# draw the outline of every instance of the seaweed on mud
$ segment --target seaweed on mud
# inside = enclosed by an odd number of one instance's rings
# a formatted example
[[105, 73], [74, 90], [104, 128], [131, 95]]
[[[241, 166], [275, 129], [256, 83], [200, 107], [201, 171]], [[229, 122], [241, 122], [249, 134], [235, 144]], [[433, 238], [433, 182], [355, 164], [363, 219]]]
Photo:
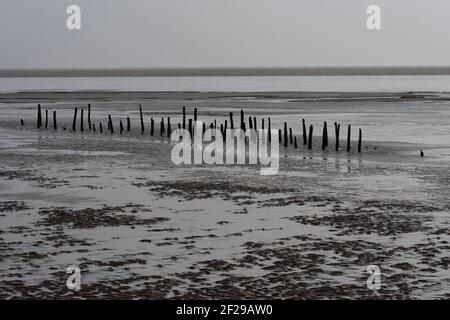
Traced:
[[168, 218], [163, 217], [149, 218], [143, 219], [132, 215], [122, 214], [118, 214], [118, 212], [125, 212], [124, 207], [119, 207], [103, 206], [105, 207], [95, 209], [89, 208], [77, 210], [73, 210], [65, 208], [52, 207], [39, 210], [39, 213], [45, 217], [36, 225], [43, 226], [50, 226], [65, 225], [75, 229], [90, 229], [102, 226], [114, 227], [115, 226], [127, 226], [150, 225], [169, 220]]
[[25, 203], [24, 201], [0, 201], [0, 212], [15, 212], [19, 211], [26, 210], [30, 209]]
[[416, 216], [412, 215], [375, 212], [370, 214], [365, 213], [344, 213], [321, 216], [313, 215], [300, 215], [287, 218], [292, 221], [306, 225], [321, 226], [328, 226], [333, 228], [340, 229], [337, 235], [362, 234], [376, 234], [386, 236], [390, 236], [414, 232], [430, 230], [431, 229], [423, 224], [431, 219], [430, 217]]
[[251, 199], [250, 195], [257, 194], [268, 194], [286, 192], [294, 192], [295, 188], [279, 188], [264, 186], [250, 186], [227, 181], [207, 180], [209, 181], [149, 181], [145, 183], [134, 183], [133, 185], [140, 187], [149, 187], [152, 192], [158, 193], [160, 197], [171, 196], [176, 196], [184, 198], [185, 200], [204, 199], [212, 197], [220, 197], [226, 200], [238, 201]]

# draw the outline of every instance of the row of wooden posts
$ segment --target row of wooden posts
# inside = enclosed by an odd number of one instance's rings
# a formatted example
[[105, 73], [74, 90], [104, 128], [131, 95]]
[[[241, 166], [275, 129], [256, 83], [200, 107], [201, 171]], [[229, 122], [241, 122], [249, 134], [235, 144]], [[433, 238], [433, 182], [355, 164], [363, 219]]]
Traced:
[[[279, 143], [284, 142], [284, 146], [293, 145], [298, 149], [297, 137], [293, 135], [292, 128], [287, 126], [287, 122], [284, 122], [284, 129], [283, 136], [281, 129], [278, 129], [279, 137]], [[303, 144], [311, 151], [313, 143], [313, 133], [314, 129], [313, 125], [309, 125], [309, 132], [304, 118], [302, 121], [302, 130]], [[193, 119], [188, 119], [188, 123], [186, 123], [186, 107], [183, 107], [183, 117], [182, 124], [178, 123], [178, 128], [188, 129], [192, 136], [193, 133], [193, 124], [197, 122], [198, 116], [197, 108], [194, 108], [194, 115]], [[41, 105], [38, 104], [37, 127], [39, 129], [43, 128], [48, 129], [49, 121], [48, 110], [45, 110], [45, 123], [43, 125]], [[164, 136], [166, 132], [169, 138], [172, 131], [170, 117], [167, 117], [167, 131], [165, 127], [164, 117], [160, 121], [160, 136]], [[328, 136], [328, 124], [324, 121], [322, 135], [322, 150], [326, 150], [329, 145]], [[341, 125], [335, 122], [334, 124], [335, 130], [335, 150], [339, 152], [340, 133]], [[88, 123], [88, 129], [96, 133], [96, 128], [95, 124], [91, 122], [91, 105], [88, 103], [88, 113], [87, 117]], [[248, 128], [257, 130], [258, 123], [256, 117], [248, 116]], [[347, 152], [351, 152], [351, 125], [348, 125], [347, 134], [347, 143], [346, 148]], [[144, 119], [141, 105], [139, 105], [141, 134], [145, 133]], [[246, 131], [246, 124], [244, 112], [241, 108], [240, 115], [240, 128]], [[78, 108], [75, 108], [72, 124], [72, 131], [76, 131], [77, 127]], [[114, 128], [111, 116], [108, 114], [107, 129], [110, 133], [114, 134]], [[225, 122], [220, 124], [220, 129], [225, 140], [226, 136], [225, 132], [228, 128], [228, 119]], [[358, 152], [361, 153], [362, 145], [362, 130], [359, 128], [358, 147]], [[80, 131], [84, 132], [84, 109], [81, 109], [80, 126]], [[150, 135], [153, 136], [155, 132], [155, 121], [151, 117], [150, 124]], [[268, 117], [267, 130], [268, 128], [268, 141], [271, 142], [271, 118]], [[233, 112], [229, 112], [230, 129], [235, 129], [233, 116]], [[57, 124], [56, 111], [53, 111], [53, 129], [57, 131]], [[129, 117], [126, 118], [126, 131], [131, 132], [131, 122]], [[119, 131], [122, 135], [125, 129], [121, 118], [119, 124]], [[217, 122], [215, 119], [208, 127], [217, 129]], [[262, 119], [260, 128], [265, 129], [265, 119]], [[101, 134], [103, 131], [103, 127], [100, 121], [98, 129]], [[203, 132], [206, 132], [206, 126], [203, 122]], [[24, 125], [23, 118], [20, 125]]]

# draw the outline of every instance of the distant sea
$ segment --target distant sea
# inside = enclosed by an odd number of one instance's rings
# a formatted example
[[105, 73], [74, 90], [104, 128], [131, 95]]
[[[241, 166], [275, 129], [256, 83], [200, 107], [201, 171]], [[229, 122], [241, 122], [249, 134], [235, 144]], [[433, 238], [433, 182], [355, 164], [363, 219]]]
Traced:
[[0, 92], [37, 91], [183, 91], [255, 92], [279, 91], [292, 92], [415, 92], [450, 92], [450, 68], [271, 68], [259, 68], [236, 69], [120, 69], [52, 70], [0, 70]]

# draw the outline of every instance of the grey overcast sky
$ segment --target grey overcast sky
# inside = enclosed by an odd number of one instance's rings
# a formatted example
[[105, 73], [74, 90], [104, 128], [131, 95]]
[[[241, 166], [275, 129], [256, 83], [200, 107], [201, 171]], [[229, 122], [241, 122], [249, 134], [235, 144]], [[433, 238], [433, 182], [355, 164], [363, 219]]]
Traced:
[[[371, 66], [450, 65], [450, 0], [224, 0], [28, 0], [0, 0], [0, 68], [59, 68], [210, 67]], [[70, 31], [66, 29], [66, 7], [72, 4], [80, 5], [82, 12], [82, 31]], [[380, 5], [382, 12], [382, 31], [369, 31], [366, 27], [366, 7], [371, 4]]]

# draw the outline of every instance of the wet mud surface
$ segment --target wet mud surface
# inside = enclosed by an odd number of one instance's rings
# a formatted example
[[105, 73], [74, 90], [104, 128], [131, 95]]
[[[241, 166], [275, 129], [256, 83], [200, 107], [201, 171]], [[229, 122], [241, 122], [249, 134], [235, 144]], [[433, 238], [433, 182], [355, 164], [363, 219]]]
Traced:
[[[343, 156], [286, 152], [280, 160], [280, 173], [274, 176], [261, 176], [258, 168], [243, 166], [174, 166], [170, 160], [171, 145], [162, 139], [131, 136], [116, 138], [93, 135], [43, 133], [7, 129], [0, 132], [8, 145], [0, 145], [0, 298], [103, 299], [221, 299], [337, 299], [450, 299], [450, 270], [449, 198], [450, 166], [438, 163], [394, 162], [378, 161], [374, 157]], [[81, 271], [81, 290], [77, 292], [67, 289], [67, 266], [77, 265]], [[381, 268], [381, 289], [374, 291], [367, 288], [367, 268], [370, 264]]]

